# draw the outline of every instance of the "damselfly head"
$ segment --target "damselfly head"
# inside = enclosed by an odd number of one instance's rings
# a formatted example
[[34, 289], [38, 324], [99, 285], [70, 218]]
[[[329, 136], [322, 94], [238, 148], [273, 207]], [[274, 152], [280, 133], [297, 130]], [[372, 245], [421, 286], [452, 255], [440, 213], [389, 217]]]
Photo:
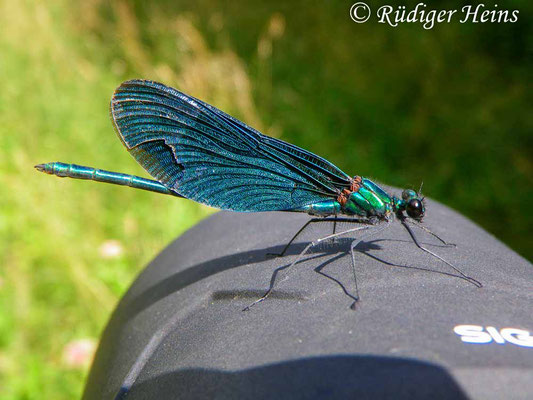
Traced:
[[409, 200], [409, 201], [406, 206], [406, 211], [409, 217], [410, 217], [418, 221], [420, 221], [423, 217], [425, 212], [425, 208], [422, 200], [417, 198], [416, 198]]
[[418, 193], [411, 189], [407, 189], [402, 192], [402, 199], [405, 203], [405, 210], [409, 217], [419, 221], [423, 218], [425, 211], [424, 198], [420, 198]]

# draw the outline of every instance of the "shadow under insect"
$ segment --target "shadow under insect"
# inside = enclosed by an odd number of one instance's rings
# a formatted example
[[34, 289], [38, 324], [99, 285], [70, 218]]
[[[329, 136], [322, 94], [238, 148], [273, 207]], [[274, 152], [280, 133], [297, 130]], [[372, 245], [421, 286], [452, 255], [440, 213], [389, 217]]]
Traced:
[[[306, 290], [288, 290], [278, 289], [277, 285], [283, 280], [288, 278], [283, 276], [285, 271], [291, 266], [295, 256], [299, 256], [309, 244], [305, 241], [291, 244], [283, 257], [271, 258], [268, 253], [280, 253], [285, 248], [284, 244], [230, 254], [196, 264], [169, 276], [144, 290], [139, 294], [129, 298], [121, 305], [127, 310], [122, 316], [137, 314], [162, 299], [170, 295], [213, 275], [230, 270], [259, 263], [264, 263], [266, 259], [272, 259], [275, 264], [286, 259], [290, 261], [274, 269], [270, 279], [269, 290], [273, 288], [271, 297], [276, 300], [299, 301], [306, 300]], [[328, 258], [313, 268], [315, 272], [337, 284], [343, 293], [354, 301], [356, 298], [353, 293], [353, 288], [348, 289], [347, 284], [325, 272], [327, 266], [349, 255], [353, 238], [343, 237], [324, 242], [317, 246], [310, 248], [308, 253], [297, 264]], [[408, 240], [380, 238], [361, 242], [354, 248], [356, 252], [380, 262], [385, 265], [400, 268], [417, 270], [435, 273], [465, 279], [459, 275], [421, 266], [399, 264], [375, 254], [384, 248], [382, 242], [391, 242], [412, 243]], [[222, 301], [257, 298], [263, 295], [267, 285], [264, 289], [256, 288], [215, 290], [210, 296], [213, 301]], [[431, 246], [446, 247], [436, 244], [426, 243]], [[159, 257], [165, 257], [164, 251]]]

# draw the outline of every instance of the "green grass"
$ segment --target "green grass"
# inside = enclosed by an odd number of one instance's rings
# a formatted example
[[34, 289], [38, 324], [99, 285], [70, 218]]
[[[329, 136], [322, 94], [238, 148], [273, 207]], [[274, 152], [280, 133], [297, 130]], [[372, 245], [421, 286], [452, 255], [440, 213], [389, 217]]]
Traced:
[[[0, 139], [0, 191], [2, 202], [0, 213], [0, 256], [2, 261], [0, 295], [0, 397], [8, 399], [76, 398], [80, 396], [86, 369], [69, 368], [62, 360], [63, 347], [70, 341], [86, 337], [97, 339], [111, 311], [138, 271], [170, 241], [211, 211], [194, 203], [111, 186], [55, 179], [36, 173], [33, 164], [59, 159], [144, 175], [115, 137], [108, 115], [108, 104], [113, 88], [127, 76], [121, 68], [109, 68], [104, 56], [94, 49], [89, 37], [76, 31], [75, 18], [67, 16], [69, 8], [50, 9], [41, 4], [9, 2], [10, 15], [18, 15], [9, 23], [4, 15], [7, 35], [0, 37], [1, 64], [0, 124], [3, 130]], [[100, 257], [98, 248], [109, 239], [117, 239], [124, 247], [123, 255], [111, 260]], [[91, 49], [91, 58], [85, 53]]]
[[[185, 200], [105, 185], [47, 177], [32, 170], [34, 164], [51, 161], [71, 162], [145, 176], [143, 171], [126, 152], [114, 134], [108, 115], [108, 102], [115, 87], [124, 80], [137, 77], [158, 80], [181, 89], [218, 106], [268, 134], [280, 136], [330, 159], [348, 172], [370, 176], [393, 185], [417, 187], [423, 179], [426, 194], [458, 209], [526, 256], [532, 258], [529, 203], [532, 196], [531, 133], [533, 126], [527, 110], [527, 38], [532, 37], [527, 25], [471, 26], [454, 24], [427, 32], [412, 26], [393, 29], [375, 24], [355, 25], [349, 20], [346, 7], [340, 2], [295, 2], [290, 8], [281, 0], [253, 7], [246, 1], [229, 2], [222, 8], [213, 1], [116, 2], [21, 1], [0, 0], [0, 262], [0, 399], [79, 398], [88, 367], [72, 368], [62, 359], [65, 345], [82, 337], [97, 339], [114, 306], [140, 270], [172, 239], [213, 211]], [[109, 240], [118, 240], [124, 252], [116, 258], [104, 258], [98, 249]]]

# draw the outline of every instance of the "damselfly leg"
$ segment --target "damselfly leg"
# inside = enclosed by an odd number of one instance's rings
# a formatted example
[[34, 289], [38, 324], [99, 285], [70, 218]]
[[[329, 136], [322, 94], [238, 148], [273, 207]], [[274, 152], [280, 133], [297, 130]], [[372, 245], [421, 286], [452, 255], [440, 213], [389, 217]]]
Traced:
[[[328, 235], [324, 237], [317, 239], [308, 244], [304, 249], [290, 265], [283, 269], [287, 269], [287, 274], [285, 278], [286, 280], [292, 267], [299, 262], [306, 253], [313, 247], [325, 241], [345, 235], [353, 232], [365, 230], [369, 229], [373, 226], [369, 225], [358, 227], [341, 232], [333, 234]], [[272, 292], [274, 288], [275, 284], [275, 280], [273, 280], [269, 288], [265, 294], [260, 298], [249, 305], [242, 310], [247, 311], [253, 306], [265, 300]]]
[[413, 241], [418, 248], [443, 262], [454, 270], [460, 275], [458, 277], [467, 281], [480, 288], [484, 286], [477, 280], [473, 278], [468, 276], [462, 271], [457, 267], [452, 264], [440, 256], [426, 248], [421, 245], [418, 241], [416, 237], [411, 229], [404, 220], [400, 220], [402, 224], [408, 232]]
[[[306, 228], [312, 224], [322, 222], [333, 222], [333, 235], [335, 235], [337, 222], [342, 222], [362, 224], [370, 224], [369, 220], [365, 219], [349, 218], [327, 217], [323, 218], [313, 218], [307, 221], [296, 233], [285, 246], [280, 253], [267, 253], [267, 256], [280, 257], [284, 256], [286, 252], [290, 246], [306, 229]], [[332, 239], [334, 239], [338, 236], [333, 236]]]
[[[361, 242], [382, 232], [390, 226], [390, 220], [384, 225], [377, 225], [373, 224], [367, 220], [356, 220], [348, 218], [316, 218], [308, 221], [296, 234], [289, 242], [282, 251], [281, 255], [283, 255], [292, 243], [311, 223], [329, 221], [338, 221], [354, 223], [363, 223], [366, 225], [346, 230], [338, 233], [334, 233], [313, 241], [307, 245], [304, 249], [290, 265], [278, 268], [274, 273], [269, 288], [263, 296], [242, 310], [247, 311], [253, 306], [263, 301], [270, 296], [274, 288], [277, 274], [281, 269], [287, 269], [286, 280], [292, 267], [300, 261], [304, 255], [308, 253], [311, 248], [325, 241], [340, 237], [352, 232], [368, 230], [364, 235], [352, 241], [350, 249], [355, 292], [354, 297], [345, 291], [348, 296], [354, 300], [350, 308], [354, 309], [360, 298], [357, 284], [356, 267], [355, 251], [359, 251], [356, 248]], [[405, 220], [400, 220], [402, 224], [409, 234], [416, 246], [423, 251], [443, 262], [459, 274], [459, 276], [446, 273], [444, 274], [458, 277], [467, 281], [479, 288], [483, 286], [480, 282], [473, 278], [468, 276], [457, 267], [435, 253], [422, 246]], [[438, 239], [445, 245], [450, 245], [428, 229], [416, 223], [414, 225], [419, 227], [425, 231]], [[359, 252], [366, 254], [363, 250]], [[370, 228], [375, 227], [375, 229]]]
[[364, 235], [357, 239], [352, 242], [350, 246], [350, 250], [352, 261], [352, 269], [354, 281], [355, 292], [354, 301], [350, 308], [355, 309], [356, 304], [360, 299], [358, 291], [356, 272], [355, 263], [355, 250], [359, 243], [382, 232], [390, 226], [390, 221], [387, 221], [385, 225], [381, 226], [377, 226], [374, 230], [368, 232]]
[[421, 224], [412, 220], [405, 219], [405, 222], [407, 222], [423, 230], [437, 239], [446, 246], [451, 247], [457, 247], [457, 245], [456, 244], [447, 242], [429, 229]]
[[[337, 218], [336, 214], [333, 218], [333, 229], [332, 234], [335, 234], [336, 232]], [[333, 243], [335, 243], [335, 238], [332, 238], [331, 241]]]

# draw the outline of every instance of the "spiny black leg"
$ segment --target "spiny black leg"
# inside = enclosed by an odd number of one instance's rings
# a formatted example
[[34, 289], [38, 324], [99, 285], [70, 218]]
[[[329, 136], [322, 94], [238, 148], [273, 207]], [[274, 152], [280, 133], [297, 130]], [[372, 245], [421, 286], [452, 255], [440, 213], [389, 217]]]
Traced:
[[377, 234], [382, 232], [390, 226], [389, 220], [384, 226], [377, 227], [373, 230], [368, 232], [364, 235], [357, 239], [352, 242], [350, 247], [350, 251], [352, 259], [352, 268], [354, 281], [355, 293], [353, 297], [355, 299], [353, 303], [350, 308], [355, 309], [356, 304], [360, 299], [358, 291], [358, 287], [357, 282], [355, 264], [355, 249], [362, 241], [367, 239]]
[[[304, 249], [297, 257], [287, 268], [287, 274], [284, 279], [288, 279], [288, 273], [293, 266], [298, 263], [301, 259], [311, 248], [320, 243], [324, 241], [350, 233], [356, 231], [369, 229], [371, 227], [368, 225], [360, 227], [354, 228], [341, 232], [334, 234], [332, 234], [316, 240], [308, 244]], [[274, 282], [271, 281], [271, 285], [267, 292], [263, 296], [246, 307], [241, 311], [247, 311], [253, 306], [265, 300], [272, 292], [274, 288]]]
[[368, 221], [363, 219], [347, 218], [337, 218], [336, 216], [333, 218], [328, 217], [322, 218], [313, 218], [306, 222], [296, 233], [290, 240], [283, 249], [280, 253], [267, 253], [267, 256], [281, 257], [285, 255], [286, 252], [290, 246], [295, 240], [310, 224], [318, 222], [323, 222], [334, 221], [334, 229], [333, 233], [335, 234], [336, 225], [337, 221], [353, 223], [368, 224]]
[[296, 233], [290, 240], [286, 245], [281, 252], [282, 253], [267, 253], [268, 256], [282, 257], [293, 242], [310, 224], [317, 222], [321, 222], [325, 220], [326, 219], [320, 218], [313, 218], [306, 222]]
[[465, 273], [443, 258], [422, 246], [418, 241], [416, 237], [410, 228], [403, 219], [401, 220], [402, 224], [408, 232], [416, 246], [423, 251], [427, 253], [440, 260], [449, 266], [462, 276], [460, 278], [464, 279], [471, 283], [479, 288], [484, 287], [481, 283], [475, 279], [466, 275]]
[[423, 230], [437, 239], [446, 246], [455, 247], [457, 247], [457, 245], [453, 243], [449, 243], [430, 230], [426, 227], [414, 221], [405, 219], [405, 222], [408, 222], [419, 228]]

